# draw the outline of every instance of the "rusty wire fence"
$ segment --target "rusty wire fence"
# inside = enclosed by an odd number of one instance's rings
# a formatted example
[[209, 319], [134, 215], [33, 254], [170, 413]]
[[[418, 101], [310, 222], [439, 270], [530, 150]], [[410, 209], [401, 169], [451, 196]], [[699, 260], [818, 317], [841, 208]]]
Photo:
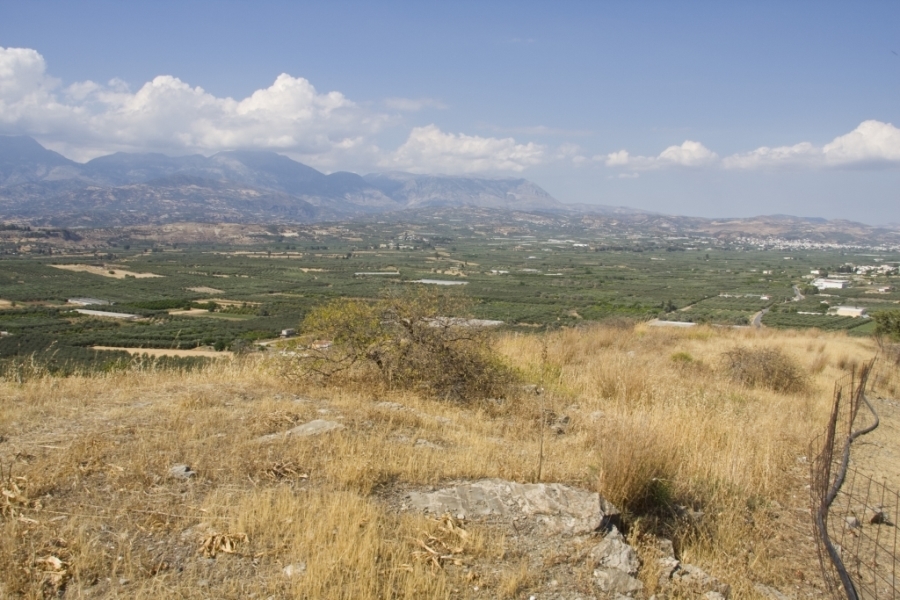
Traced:
[[887, 353], [878, 360], [874, 359], [836, 382], [830, 419], [825, 431], [812, 441], [810, 451], [810, 471], [812, 510], [819, 559], [826, 585], [834, 598], [861, 599], [900, 599], [900, 565], [898, 559], [900, 536], [897, 525], [900, 520], [900, 493], [867, 473], [863, 465], [855, 464], [851, 455], [852, 444], [879, 425], [878, 415], [870, 400], [874, 398], [900, 398], [900, 379], [897, 375], [900, 364], [900, 354]]

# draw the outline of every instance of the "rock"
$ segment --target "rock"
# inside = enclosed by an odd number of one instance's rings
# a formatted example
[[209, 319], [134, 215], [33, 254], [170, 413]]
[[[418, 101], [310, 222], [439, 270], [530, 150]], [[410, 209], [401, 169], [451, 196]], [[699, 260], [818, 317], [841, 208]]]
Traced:
[[617, 569], [601, 569], [594, 570], [593, 574], [595, 584], [604, 592], [608, 594], [629, 594], [641, 591], [643, 588], [643, 583], [635, 578], [624, 572]]
[[396, 402], [383, 401], [376, 403], [376, 407], [384, 409], [397, 411], [401, 411], [406, 409], [406, 407], [400, 403]]
[[670, 581], [678, 583], [679, 585], [693, 590], [698, 593], [715, 592], [720, 594], [725, 598], [729, 598], [731, 589], [729, 585], [721, 582], [698, 567], [687, 564], [680, 564], [671, 575]]
[[317, 419], [298, 426], [286, 432], [285, 436], [308, 437], [318, 435], [334, 430], [345, 428], [342, 424], [332, 421]]
[[596, 546], [590, 551], [590, 555], [597, 566], [606, 569], [617, 569], [631, 576], [636, 575], [640, 566], [640, 561], [634, 549], [624, 541], [623, 537], [617, 528], [613, 527], [610, 533]]
[[272, 441], [280, 438], [295, 437], [309, 437], [319, 435], [333, 430], [345, 428], [342, 424], [332, 421], [318, 419], [302, 424], [282, 433], [278, 433], [262, 436], [256, 439], [260, 443]]
[[295, 576], [302, 575], [306, 572], [306, 565], [304, 561], [299, 563], [293, 563], [286, 566], [281, 570], [286, 577], [290, 578]]
[[857, 517], [851, 515], [844, 518], [846, 527], [850, 529], [857, 529], [861, 527], [861, 523]]
[[671, 540], [664, 538], [656, 538], [656, 545], [657, 549], [663, 557], [675, 559], [675, 552], [673, 543]]
[[772, 600], [791, 600], [791, 598], [778, 590], [769, 586], [758, 583], [753, 586], [761, 595]]
[[196, 472], [189, 465], [183, 464], [178, 464], [171, 467], [168, 471], [168, 477], [184, 480], [188, 480], [196, 476]]
[[877, 505], [873, 508], [872, 513], [868, 520], [870, 524], [885, 524], [890, 525], [889, 515], [887, 511], [884, 510], [882, 506]]
[[440, 445], [432, 442], [425, 439], [420, 438], [415, 441], [414, 446], [420, 448], [442, 449], [444, 448]]
[[569, 535], [585, 534], [598, 530], [620, 516], [618, 510], [596, 493], [577, 489], [559, 483], [543, 484], [524, 484], [496, 479], [487, 479], [465, 483], [431, 492], [409, 492], [409, 505], [415, 509], [437, 515], [447, 513], [464, 515], [468, 518], [475, 517], [496, 517], [510, 519], [523, 516], [530, 519], [547, 534], [561, 533]]
[[672, 557], [665, 557], [658, 560], [659, 569], [660, 573], [659, 578], [659, 587], [664, 587], [671, 583], [671, 579], [676, 570], [680, 568], [680, 561]]
[[719, 592], [715, 591], [708, 591], [701, 597], [705, 600], [726, 600], [725, 596]]

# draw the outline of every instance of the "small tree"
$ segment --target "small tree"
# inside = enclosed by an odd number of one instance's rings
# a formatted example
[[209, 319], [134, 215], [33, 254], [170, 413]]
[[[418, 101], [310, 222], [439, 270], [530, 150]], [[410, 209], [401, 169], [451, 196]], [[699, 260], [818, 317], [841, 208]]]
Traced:
[[875, 313], [871, 316], [875, 322], [875, 335], [881, 337], [885, 337], [896, 341], [900, 341], [900, 310], [895, 309], [880, 311]]
[[487, 333], [465, 320], [469, 303], [460, 295], [420, 289], [391, 294], [374, 301], [355, 299], [336, 299], [311, 311], [300, 326], [307, 345], [301, 364], [305, 370], [328, 377], [341, 373], [362, 375], [374, 371], [388, 388], [414, 389], [446, 399], [463, 400], [505, 395], [508, 384], [513, 380], [512, 371], [500, 363], [491, 353]]

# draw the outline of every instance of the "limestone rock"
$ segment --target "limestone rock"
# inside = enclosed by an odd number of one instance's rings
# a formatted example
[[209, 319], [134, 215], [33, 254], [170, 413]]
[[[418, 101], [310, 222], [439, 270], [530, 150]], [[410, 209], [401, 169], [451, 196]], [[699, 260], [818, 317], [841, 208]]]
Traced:
[[262, 436], [256, 440], [259, 442], [267, 442], [289, 437], [309, 437], [319, 435], [330, 431], [344, 428], [344, 426], [338, 422], [318, 419], [302, 424], [282, 433], [276, 433]]
[[605, 569], [616, 569], [632, 576], [636, 575], [640, 566], [640, 561], [634, 549], [626, 543], [620, 532], [614, 527], [610, 533], [596, 546], [591, 550], [590, 555], [598, 567]]
[[681, 564], [674, 570], [669, 581], [676, 582], [682, 587], [686, 589], [691, 589], [699, 593], [712, 592], [716, 592], [720, 594], [725, 598], [729, 598], [731, 590], [730, 585], [721, 582], [698, 567], [687, 564]]
[[432, 492], [410, 492], [408, 497], [410, 506], [415, 509], [437, 515], [446, 513], [463, 515], [468, 518], [475, 517], [498, 517], [503, 518], [526, 517], [548, 534], [580, 535], [596, 531], [618, 516], [618, 511], [597, 493], [581, 490], [557, 483], [543, 484], [524, 484], [496, 479], [487, 479], [468, 483], [464, 483]]
[[196, 476], [197, 473], [188, 465], [183, 464], [178, 464], [171, 467], [168, 471], [168, 476], [172, 478], [184, 480], [188, 480]]
[[284, 575], [289, 578], [300, 575], [304, 574], [306, 571], [306, 562], [301, 562], [299, 563], [293, 563], [286, 566], [282, 569]]
[[791, 598], [785, 594], [774, 588], [763, 584], [758, 583], [753, 586], [761, 595], [772, 600], [791, 600]]
[[608, 594], [621, 594], [626, 595], [641, 591], [643, 588], [643, 583], [625, 572], [614, 568], [606, 569], [595, 569], [593, 573], [595, 584], [604, 592]]

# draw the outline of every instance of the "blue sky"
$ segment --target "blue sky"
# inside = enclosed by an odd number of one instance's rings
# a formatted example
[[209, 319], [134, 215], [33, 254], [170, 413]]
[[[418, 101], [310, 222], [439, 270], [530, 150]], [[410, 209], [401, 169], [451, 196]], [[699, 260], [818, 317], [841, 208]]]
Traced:
[[847, 218], [877, 224], [900, 221], [900, 4], [896, 2], [319, 2], [58, 2], [6, 0], [0, 8], [0, 133], [26, 133], [77, 161], [118, 150], [209, 154], [232, 147], [273, 149], [321, 169], [366, 172], [384, 170], [528, 177], [562, 201], [622, 205], [670, 213], [720, 217], [778, 213]]

